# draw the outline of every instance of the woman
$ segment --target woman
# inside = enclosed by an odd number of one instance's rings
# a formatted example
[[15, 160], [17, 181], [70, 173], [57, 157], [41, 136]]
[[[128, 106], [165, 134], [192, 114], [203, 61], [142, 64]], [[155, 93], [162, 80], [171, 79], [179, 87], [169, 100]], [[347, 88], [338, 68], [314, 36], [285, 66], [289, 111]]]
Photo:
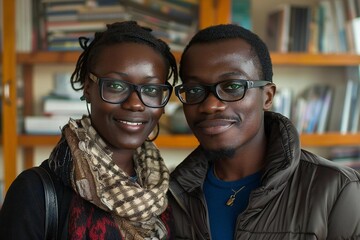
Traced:
[[[82, 100], [86, 100], [89, 115], [77, 120], [70, 119], [62, 130], [62, 137], [48, 159], [40, 165], [49, 171], [55, 184], [59, 205], [58, 238], [65, 239], [171, 239], [171, 214], [167, 207], [166, 193], [168, 189], [169, 173], [156, 147], [148, 137], [156, 127], [172, 92], [172, 87], [168, 80], [173, 77], [175, 83], [177, 79], [177, 67], [175, 59], [166, 43], [154, 37], [149, 29], [140, 27], [136, 22], [130, 21], [108, 25], [106, 31], [96, 33], [91, 43], [85, 38], [80, 38], [80, 44], [84, 51], [80, 56], [70, 82], [74, 89], [83, 91]], [[9, 189], [0, 214], [0, 239], [44, 239], [45, 226], [44, 191], [39, 177], [32, 171], [24, 171], [13, 183]]]

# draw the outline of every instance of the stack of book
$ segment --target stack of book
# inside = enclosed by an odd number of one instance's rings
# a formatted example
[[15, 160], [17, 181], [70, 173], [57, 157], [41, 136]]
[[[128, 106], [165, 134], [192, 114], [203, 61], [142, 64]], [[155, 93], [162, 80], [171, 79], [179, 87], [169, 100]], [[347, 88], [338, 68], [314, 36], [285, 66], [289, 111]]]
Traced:
[[333, 91], [332, 87], [325, 85], [314, 85], [304, 90], [298, 97], [295, 104], [292, 115], [292, 120], [297, 129], [301, 133], [324, 133], [327, 129], [329, 118], [333, 97]]
[[289, 88], [280, 88], [276, 90], [276, 94], [275, 94], [273, 102], [272, 111], [277, 112], [285, 116], [290, 119], [291, 118], [292, 104], [293, 91]]
[[352, 168], [359, 171], [360, 169], [360, 148], [359, 146], [355, 147], [337, 147], [332, 149], [330, 155], [329, 159], [333, 161]]
[[43, 134], [48, 135], [57, 134], [61, 133], [61, 129], [69, 120], [71, 118], [77, 119], [82, 117], [83, 114], [87, 114], [86, 103], [82, 101], [76, 99], [66, 98], [60, 98], [56, 96], [48, 96], [44, 98], [43, 105], [43, 115], [39, 116], [25, 116], [24, 121], [24, 127], [25, 133], [30, 134]]
[[279, 6], [275, 9], [269, 13], [268, 18], [266, 30], [267, 37], [266, 40], [268, 46], [271, 51], [286, 52], [302, 52], [307, 51], [308, 41], [309, 43], [309, 32], [311, 20], [311, 7], [307, 6], [295, 5], [288, 4], [284, 4]]
[[86, 0], [69, 1], [63, 0], [40, 0], [40, 4], [34, 6], [33, 11], [38, 17], [34, 23], [34, 27], [38, 41], [38, 48], [45, 50], [81, 50], [77, 40], [81, 36], [92, 38], [94, 32], [102, 31], [106, 28], [106, 24], [128, 20], [132, 20], [136, 21], [143, 26], [150, 27], [155, 35], [165, 41], [171, 46], [172, 50], [182, 50], [191, 35], [197, 28], [197, 13], [198, 5], [197, 1], [169, 1], [149, 0], [145, 1], [127, 0], [118, 1]]
[[271, 51], [286, 52], [295, 52], [299, 51], [304, 52], [324, 53], [345, 52], [360, 53], [360, 4], [358, 0], [321, 0], [313, 5], [300, 5], [297, 3], [287, 3], [277, 6], [268, 14], [266, 32], [266, 41]]
[[352, 67], [347, 67], [346, 72], [347, 78], [345, 95], [343, 108], [340, 127], [340, 132], [344, 134], [349, 133], [357, 133], [360, 129], [360, 66]]
[[30, 134], [46, 134], [44, 135], [58, 134], [61, 132], [61, 128], [68, 122], [70, 118], [76, 119], [81, 118], [83, 114], [88, 114], [86, 104], [86, 102], [79, 99], [83, 92], [76, 92], [71, 88], [70, 81], [70, 74], [66, 73], [56, 73], [54, 79], [54, 88], [52, 92], [48, 95], [43, 98], [43, 111], [42, 115], [38, 116], [25, 116], [24, 121], [24, 129], [25, 133]]

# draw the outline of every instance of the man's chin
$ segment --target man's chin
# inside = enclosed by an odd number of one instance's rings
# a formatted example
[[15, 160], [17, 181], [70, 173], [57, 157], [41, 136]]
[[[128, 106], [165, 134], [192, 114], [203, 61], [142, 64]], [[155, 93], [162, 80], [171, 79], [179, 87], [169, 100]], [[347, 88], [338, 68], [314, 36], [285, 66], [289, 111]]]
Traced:
[[214, 161], [222, 159], [230, 159], [235, 155], [236, 149], [234, 148], [211, 148], [204, 146], [202, 146], [202, 151], [203, 149], [204, 154], [209, 160]]

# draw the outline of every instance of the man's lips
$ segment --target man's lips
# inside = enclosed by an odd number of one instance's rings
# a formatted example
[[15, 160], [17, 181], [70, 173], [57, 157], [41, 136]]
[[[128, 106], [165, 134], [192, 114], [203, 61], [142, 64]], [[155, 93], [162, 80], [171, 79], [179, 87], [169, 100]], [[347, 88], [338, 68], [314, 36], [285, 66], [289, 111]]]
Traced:
[[202, 121], [197, 124], [196, 123], [196, 128], [202, 133], [208, 135], [213, 135], [220, 134], [226, 131], [234, 125], [237, 121], [228, 119], [215, 119], [211, 120], [206, 120]]

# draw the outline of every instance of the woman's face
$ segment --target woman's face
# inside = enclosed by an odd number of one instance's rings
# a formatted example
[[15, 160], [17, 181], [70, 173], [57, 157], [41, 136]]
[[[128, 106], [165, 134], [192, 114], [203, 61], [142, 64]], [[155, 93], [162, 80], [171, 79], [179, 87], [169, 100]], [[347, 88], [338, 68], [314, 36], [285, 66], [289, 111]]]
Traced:
[[[94, 127], [105, 141], [111, 146], [118, 149], [135, 149], [141, 145], [152, 131], [156, 125], [163, 112], [163, 108], [151, 108], [144, 105], [135, 91], [123, 102], [119, 104], [108, 103], [102, 100], [99, 90], [99, 85], [87, 77], [85, 84], [84, 93], [88, 102], [91, 104], [91, 120]], [[133, 43], [118, 43], [101, 48], [97, 56], [94, 60], [93, 68], [89, 71], [100, 78], [109, 78], [121, 80], [137, 85], [146, 84], [164, 84], [166, 80], [168, 69], [162, 56], [148, 45]]]

